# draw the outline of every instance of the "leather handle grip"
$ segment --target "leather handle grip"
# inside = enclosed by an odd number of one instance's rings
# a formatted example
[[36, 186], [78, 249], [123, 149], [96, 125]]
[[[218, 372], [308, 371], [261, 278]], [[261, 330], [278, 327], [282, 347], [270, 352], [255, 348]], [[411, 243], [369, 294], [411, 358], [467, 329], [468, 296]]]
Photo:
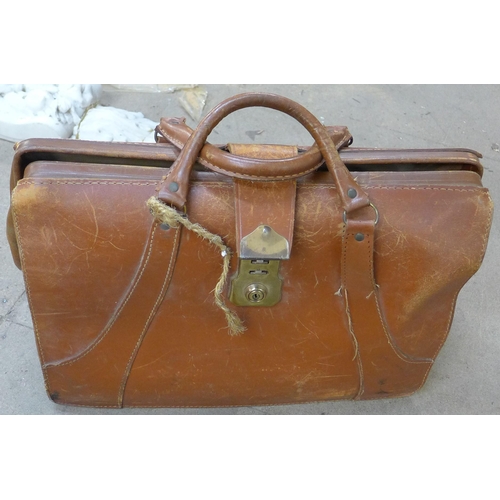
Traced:
[[[200, 123], [185, 145], [159, 189], [158, 198], [164, 202], [181, 208], [185, 205], [189, 187], [189, 176], [194, 164], [208, 137], [217, 124], [224, 118], [235, 111], [250, 107], [264, 107], [274, 109], [284, 113], [294, 118], [306, 128], [315, 140], [328, 168], [334, 178], [343, 208], [347, 215], [358, 209], [369, 206], [370, 202], [367, 195], [356, 182], [340, 158], [335, 146], [326, 129], [312, 113], [298, 103], [278, 95], [266, 93], [248, 93], [235, 96], [224, 101], [214, 108]], [[278, 172], [283, 176], [287, 172]]]
[[[299, 177], [315, 170], [324, 161], [316, 143], [299, 156], [277, 159], [269, 159], [249, 158], [232, 154], [221, 149], [207, 142], [202, 148], [197, 161], [206, 167], [216, 172], [240, 179], [269, 181], [281, 179], [285, 176], [289, 178]], [[162, 118], [160, 123], [156, 128], [156, 141], [170, 143], [182, 150], [194, 131], [185, 122], [185, 118]], [[349, 145], [352, 141], [352, 137], [346, 126], [336, 126], [334, 127], [326, 127], [329, 134], [338, 150]]]

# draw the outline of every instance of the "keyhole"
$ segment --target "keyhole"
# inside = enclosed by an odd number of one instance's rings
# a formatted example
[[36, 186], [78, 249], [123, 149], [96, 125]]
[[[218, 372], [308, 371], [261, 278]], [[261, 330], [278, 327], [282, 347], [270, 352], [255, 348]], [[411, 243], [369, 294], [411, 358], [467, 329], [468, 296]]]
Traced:
[[264, 300], [267, 294], [267, 292], [263, 285], [257, 284], [253, 284], [248, 287], [247, 286], [247, 291], [246, 296], [249, 301], [253, 303], [258, 303]]

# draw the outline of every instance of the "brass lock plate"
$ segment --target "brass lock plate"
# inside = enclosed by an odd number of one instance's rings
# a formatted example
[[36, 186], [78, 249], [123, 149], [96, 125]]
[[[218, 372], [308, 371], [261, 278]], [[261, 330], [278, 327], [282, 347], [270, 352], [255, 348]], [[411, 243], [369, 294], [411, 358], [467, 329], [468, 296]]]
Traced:
[[248, 306], [267, 307], [272, 306], [280, 302], [283, 281], [278, 275], [280, 263], [280, 260], [260, 259], [240, 259], [238, 273], [231, 279], [231, 287], [229, 298], [232, 303], [239, 306]]
[[288, 241], [269, 226], [262, 224], [256, 228], [253, 232], [241, 239], [240, 248], [240, 259], [278, 259], [282, 260], [290, 258], [290, 246]]

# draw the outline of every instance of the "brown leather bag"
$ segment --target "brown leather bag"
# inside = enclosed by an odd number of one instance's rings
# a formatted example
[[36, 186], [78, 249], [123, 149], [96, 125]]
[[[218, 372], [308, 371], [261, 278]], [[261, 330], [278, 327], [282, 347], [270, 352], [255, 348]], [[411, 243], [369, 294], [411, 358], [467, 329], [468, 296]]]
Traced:
[[[57, 140], [27, 140], [18, 145], [12, 168], [12, 200], [7, 229], [14, 259], [23, 271], [47, 393], [57, 403], [106, 407], [139, 406], [143, 407], [261, 405], [341, 399], [386, 398], [411, 394], [422, 386], [449, 331], [458, 291], [479, 268], [486, 250], [493, 205], [481, 181], [480, 155], [470, 150], [394, 150], [350, 148], [351, 136], [345, 127], [324, 128], [303, 106], [273, 94], [244, 94], [220, 103], [193, 132], [181, 119], [163, 119], [157, 130], [158, 144], [126, 144]], [[249, 106], [263, 106], [282, 111], [297, 119], [312, 135], [316, 144], [307, 151], [285, 146], [232, 145], [223, 149], [205, 143], [210, 131], [229, 113]]]

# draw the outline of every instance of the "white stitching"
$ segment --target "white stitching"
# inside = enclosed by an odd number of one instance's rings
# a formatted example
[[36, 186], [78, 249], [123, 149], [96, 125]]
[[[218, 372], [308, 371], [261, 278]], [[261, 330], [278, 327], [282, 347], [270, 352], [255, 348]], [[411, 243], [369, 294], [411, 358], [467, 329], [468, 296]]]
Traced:
[[[457, 298], [462, 288], [459, 288], [455, 294], [452, 300], [450, 311], [446, 328], [442, 340], [437, 348], [434, 353], [433, 358], [433, 363], [442, 348], [448, 337], [450, 331], [456, 305]], [[484, 231], [483, 243], [480, 255], [481, 255], [479, 266], [485, 253], [488, 240], [488, 231]], [[491, 197], [487, 191], [486, 193], [487, 197], [490, 204], [489, 217], [485, 226], [490, 229], [493, 215], [493, 210], [491, 206]], [[422, 383], [417, 390], [419, 390], [423, 386], [425, 382], [432, 365], [432, 362], [431, 365], [428, 369], [425, 375], [424, 379]]]
[[19, 252], [27, 294], [29, 304], [33, 323], [35, 336], [36, 337], [41, 363], [41, 367], [43, 373], [45, 388], [50, 398], [51, 392], [48, 375], [45, 369], [45, 365], [44, 354], [42, 345], [39, 334], [38, 326], [32, 303], [31, 290], [27, 274], [24, 271], [25, 267], [25, 263], [21, 233], [18, 223], [15, 203], [12, 203], [12, 212], [16, 236], [19, 242]]
[[[410, 357], [398, 347], [394, 344], [390, 336], [389, 336], [385, 321], [382, 315], [378, 299], [378, 293], [377, 288], [374, 277], [373, 254], [373, 249], [371, 249], [371, 237], [369, 236], [367, 237], [368, 249], [368, 258], [370, 266], [370, 273], [372, 285], [372, 288], [374, 292], [373, 296], [375, 301], [376, 308], [378, 313], [379, 319], [388, 342], [395, 354], [406, 363], [418, 364], [427, 363], [432, 363], [432, 360], [427, 359], [415, 360], [405, 359], [398, 353], [398, 349], [404, 356]], [[354, 237], [354, 234], [350, 235]]]
[[[75, 185], [129, 185], [144, 186], [157, 185], [158, 181], [116, 181], [67, 181], [49, 180], [43, 181], [23, 179], [17, 184], [28, 185], [66, 184]], [[426, 186], [364, 186], [368, 191], [377, 189], [388, 190], [412, 190], [416, 191], [421, 190], [451, 191], [460, 192], [472, 192], [476, 191], [488, 193], [488, 189], [483, 187], [476, 186], [472, 186], [468, 188], [441, 188]], [[299, 183], [297, 187], [301, 189], [337, 189], [335, 185], [322, 185], [324, 184], [313, 185], [301, 184]], [[214, 181], [198, 181], [204, 183], [226, 185], [226, 183]], [[276, 180], [276, 178], [265, 177], [261, 179]]]
[[94, 181], [90, 180], [86, 181], [79, 181], [57, 180], [47, 180], [43, 181], [23, 179], [17, 184], [28, 185], [49, 185], [53, 184], [60, 185], [58, 184], [65, 185], [128, 185], [145, 186], [156, 185], [159, 181]]
[[[463, 192], [488, 192], [487, 188], [477, 186], [473, 186], [466, 188], [442, 188], [427, 186], [377, 186], [365, 185], [364, 187], [367, 191], [374, 190], [412, 190], [416, 191], [421, 190], [452, 191]], [[302, 189], [330, 189], [335, 190], [337, 189], [335, 185], [317, 184], [299, 184], [298, 186]]]
[[139, 274], [135, 278], [133, 287], [130, 290], [126, 298], [122, 303], [118, 310], [114, 314], [111, 319], [111, 323], [106, 326], [101, 332], [85, 350], [74, 358], [68, 360], [60, 363], [54, 362], [44, 365], [48, 368], [57, 368], [74, 363], [88, 354], [108, 335], [126, 305], [130, 299], [138, 284], [144, 272], [150, 257], [153, 245], [153, 238], [159, 224], [155, 221], [149, 241], [149, 247], [147, 255]]
[[172, 275], [171, 271], [173, 270], [172, 265], [176, 259], [178, 248], [178, 241], [181, 230], [181, 225], [176, 230], [172, 248], [172, 252], [169, 264], [163, 284], [163, 285], [155, 303], [152, 308], [141, 333], [132, 352], [126, 367], [119, 390], [118, 399], [118, 403], [121, 407], [123, 405], [123, 401], [125, 389], [127, 383], [135, 360], [143, 340], [151, 324], [151, 320], [153, 316], [157, 311], [158, 306], [170, 284]]
[[343, 253], [342, 260], [343, 262], [341, 272], [341, 290], [344, 289], [344, 295], [345, 309], [348, 321], [348, 330], [352, 337], [351, 340], [356, 350], [355, 355], [357, 362], [359, 381], [359, 386], [358, 390], [352, 399], [360, 399], [364, 392], [364, 377], [363, 364], [359, 347], [359, 343], [355, 334], [352, 324], [352, 318], [348, 304], [346, 283], [347, 279], [346, 275], [347, 271], [346, 261], [347, 259], [347, 236], [346, 238], [347, 225], [343, 224], [343, 237], [342, 235], [343, 244], [342, 249]]
[[[300, 172], [296, 174], [292, 174], [284, 176], [261, 176], [246, 174], [235, 173], [235, 172], [216, 166], [204, 158], [198, 157], [197, 160], [200, 163], [214, 170], [214, 171], [221, 172], [225, 174], [229, 174], [234, 177], [245, 179], [270, 180], [291, 179], [303, 176], [318, 169], [324, 162], [323, 160], [312, 168], [308, 170]], [[181, 142], [175, 139], [162, 129], [160, 129], [171, 142], [175, 144], [178, 148], [182, 149], [185, 145]]]

